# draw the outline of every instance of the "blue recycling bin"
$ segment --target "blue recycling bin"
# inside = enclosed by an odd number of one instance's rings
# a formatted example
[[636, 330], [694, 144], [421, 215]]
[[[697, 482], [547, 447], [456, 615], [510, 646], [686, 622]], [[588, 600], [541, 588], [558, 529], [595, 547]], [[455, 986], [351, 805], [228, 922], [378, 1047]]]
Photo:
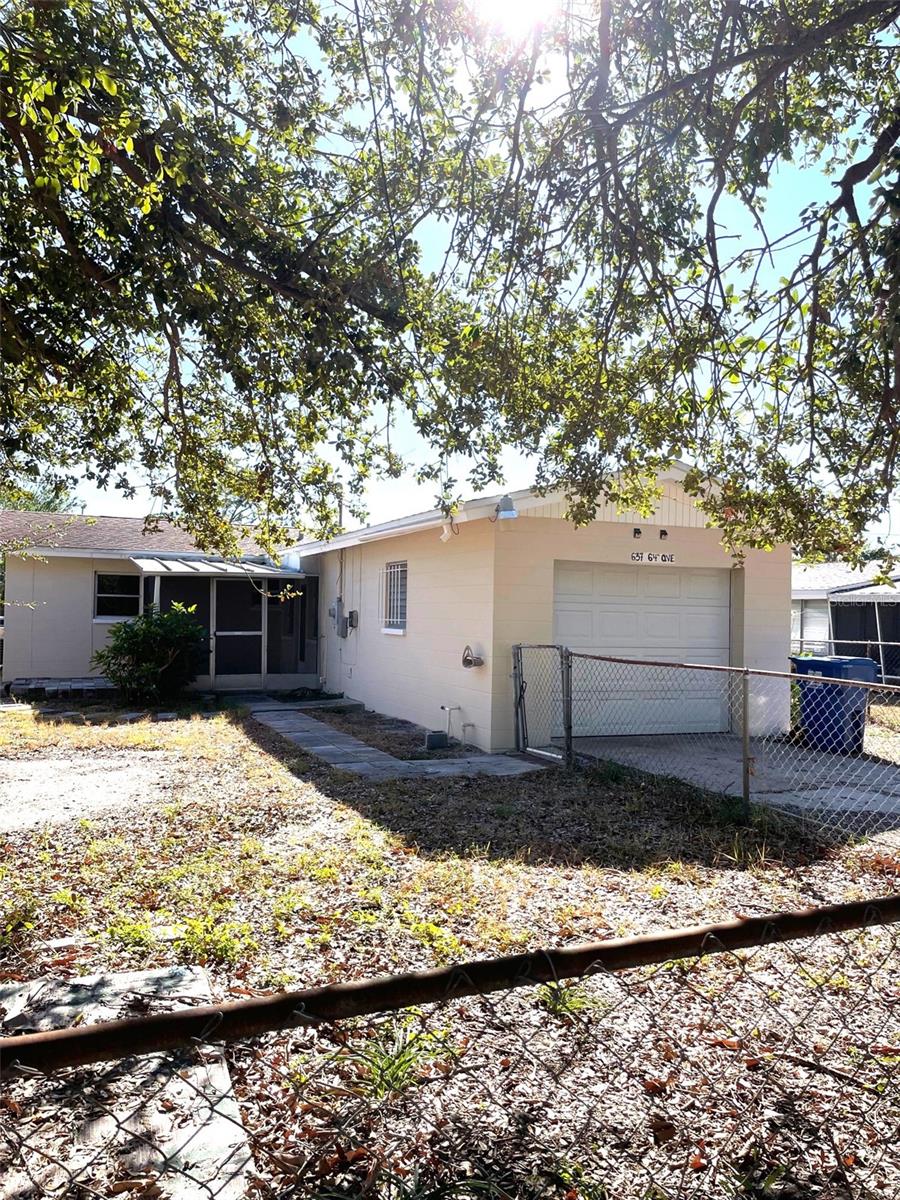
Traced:
[[876, 682], [878, 666], [872, 659], [862, 657], [828, 656], [807, 657], [791, 656], [795, 673], [802, 678], [797, 681], [800, 691], [800, 721], [807, 744], [817, 749], [844, 754], [862, 753], [863, 749], [869, 693], [867, 689], [825, 682], [829, 678], [839, 680], [856, 680], [869, 683]]

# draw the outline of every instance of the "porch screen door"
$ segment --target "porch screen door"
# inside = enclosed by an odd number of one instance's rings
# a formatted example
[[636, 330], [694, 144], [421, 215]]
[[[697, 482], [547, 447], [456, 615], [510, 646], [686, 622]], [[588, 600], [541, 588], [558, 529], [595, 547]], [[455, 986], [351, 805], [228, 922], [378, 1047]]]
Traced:
[[[211, 632], [210, 581], [208, 577], [186, 577], [182, 576], [164, 577], [160, 578], [160, 610], [164, 613], [170, 611], [173, 603], [178, 602], [193, 610], [195, 619], [201, 623], [208, 638], [199, 654], [198, 671], [199, 676], [208, 676], [210, 672]], [[148, 575], [145, 579], [145, 587], [149, 584], [150, 601], [145, 597], [145, 610], [151, 602], [154, 585], [154, 577]]]
[[259, 589], [246, 579], [215, 579], [215, 676], [232, 675], [261, 675], [263, 667], [262, 604], [263, 598]]

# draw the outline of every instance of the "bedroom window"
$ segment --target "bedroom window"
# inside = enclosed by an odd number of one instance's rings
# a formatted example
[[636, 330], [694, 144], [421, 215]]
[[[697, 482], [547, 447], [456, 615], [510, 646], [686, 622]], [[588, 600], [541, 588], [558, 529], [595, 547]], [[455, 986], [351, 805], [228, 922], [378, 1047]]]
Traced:
[[383, 627], [386, 632], [402, 632], [406, 631], [407, 613], [407, 562], [388, 562], [385, 567], [384, 582], [384, 610]]
[[140, 608], [140, 575], [131, 575], [96, 573], [95, 578], [95, 593], [94, 616], [98, 618], [123, 617], [132, 617], [138, 615]]

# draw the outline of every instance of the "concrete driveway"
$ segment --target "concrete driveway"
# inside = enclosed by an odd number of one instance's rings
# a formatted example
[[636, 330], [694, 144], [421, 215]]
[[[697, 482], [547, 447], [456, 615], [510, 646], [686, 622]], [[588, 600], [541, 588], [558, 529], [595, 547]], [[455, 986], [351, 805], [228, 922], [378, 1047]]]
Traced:
[[[754, 802], [812, 816], [828, 827], [846, 823], [856, 831], [900, 827], [900, 766], [871, 755], [841, 755], [807, 748], [783, 739], [751, 739], [752, 770], [751, 792]], [[672, 776], [706, 790], [737, 797], [742, 796], [742, 751], [740, 738], [730, 734], [676, 734], [617, 737], [587, 737], [573, 739], [577, 755], [613, 762], [656, 775]]]

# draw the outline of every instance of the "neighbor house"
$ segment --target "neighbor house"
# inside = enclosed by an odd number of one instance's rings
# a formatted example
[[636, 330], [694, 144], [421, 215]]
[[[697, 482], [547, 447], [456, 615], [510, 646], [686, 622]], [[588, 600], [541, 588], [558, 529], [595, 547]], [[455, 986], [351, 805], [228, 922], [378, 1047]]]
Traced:
[[6, 546], [2, 680], [5, 686], [22, 679], [77, 679], [98, 674], [90, 663], [94, 652], [106, 645], [111, 627], [155, 604], [166, 612], [176, 601], [192, 608], [210, 637], [206, 671], [197, 679], [197, 687], [222, 689], [318, 687], [319, 679], [317, 656], [317, 581], [298, 570], [275, 565], [256, 545], [245, 541], [241, 561], [233, 562], [200, 551], [188, 533], [166, 522], [147, 530], [142, 519], [6, 511], [0, 514], [0, 546]]
[[[448, 712], [452, 734], [485, 749], [504, 750], [515, 745], [511, 647], [516, 643], [563, 643], [576, 650], [626, 657], [787, 670], [790, 633], [791, 552], [788, 546], [748, 552], [741, 563], [734, 560], [681, 485], [683, 470], [677, 466], [660, 479], [662, 497], [652, 517], [641, 517], [603, 506], [592, 523], [578, 529], [565, 519], [565, 501], [526, 492], [470, 501], [450, 520], [436, 510], [346, 533], [329, 542], [304, 544], [286, 553], [285, 561], [319, 578], [320, 661], [325, 688], [355, 697], [373, 709], [437, 729], [446, 728]], [[716, 689], [692, 686], [686, 674], [683, 685], [666, 696], [647, 694], [643, 732], [707, 731], [729, 719]], [[788, 688], [777, 705], [770, 705], [766, 721], [786, 721]]]
[[873, 582], [880, 571], [879, 563], [872, 563], [860, 569], [839, 561], [814, 564], [795, 563], [792, 570], [791, 648], [795, 653], [834, 654], [871, 657], [878, 663], [884, 678], [893, 684], [900, 676], [900, 576], [895, 576], [889, 584]]

